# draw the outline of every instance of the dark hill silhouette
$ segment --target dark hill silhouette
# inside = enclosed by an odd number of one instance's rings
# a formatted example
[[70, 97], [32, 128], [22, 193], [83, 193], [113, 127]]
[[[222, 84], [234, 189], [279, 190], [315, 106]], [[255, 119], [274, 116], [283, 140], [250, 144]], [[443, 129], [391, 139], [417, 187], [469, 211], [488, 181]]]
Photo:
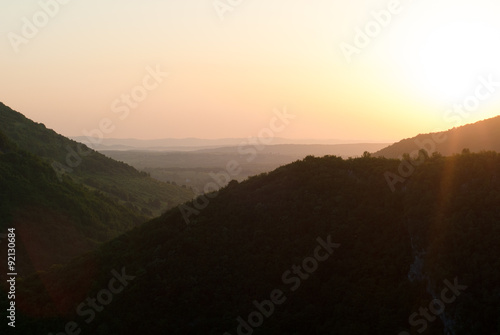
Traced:
[[[118, 204], [96, 191], [91, 191], [67, 179], [60, 183], [52, 168], [44, 161], [29, 153], [20, 149], [0, 131], [0, 233], [5, 233], [8, 228], [16, 228], [17, 238], [17, 272], [24, 275], [37, 270], [46, 269], [54, 264], [62, 264], [77, 256], [94, 249], [101, 243], [109, 240], [143, 222], [146, 218], [125, 207]], [[7, 244], [0, 241], [0, 249], [5, 256], [7, 253]], [[7, 262], [2, 262], [2, 280], [7, 272], [5, 268]]]
[[[408, 180], [404, 191], [391, 192], [384, 178], [385, 171], [397, 169], [400, 161], [368, 156], [345, 160], [332, 156], [321, 158], [310, 157], [240, 183], [233, 181], [217, 194], [201, 197], [179, 209], [175, 209], [105, 244], [97, 251], [80, 258], [65, 267], [25, 278], [18, 285], [18, 328], [33, 333], [61, 332], [68, 325], [89, 334], [304, 334], [407, 334], [494, 334], [499, 332], [500, 297], [498, 291], [500, 272], [498, 257], [500, 242], [500, 155], [492, 152], [444, 157], [435, 154], [419, 165]], [[124, 288], [109, 299], [106, 293], [118, 271]], [[98, 312], [90, 312], [88, 297], [99, 297]]]
[[188, 189], [154, 180], [145, 173], [138, 171], [125, 163], [116, 161], [82, 144], [67, 138], [40, 124], [28, 119], [23, 115], [0, 103], [0, 130], [12, 141], [18, 145], [20, 149], [27, 151], [44, 159], [58, 172], [59, 179], [70, 178], [75, 182], [80, 183], [91, 189], [97, 189], [113, 199], [145, 216], [151, 217], [159, 215], [165, 210], [173, 207], [192, 198], [193, 193]]
[[500, 116], [466, 125], [441, 132], [428, 134], [420, 134], [413, 138], [404, 139], [372, 154], [377, 157], [382, 156], [388, 158], [399, 158], [405, 153], [411, 154], [411, 156], [417, 156], [418, 149], [424, 149], [430, 154], [435, 151], [447, 156], [461, 152], [466, 148], [473, 152], [488, 151], [488, 150], [500, 152]]

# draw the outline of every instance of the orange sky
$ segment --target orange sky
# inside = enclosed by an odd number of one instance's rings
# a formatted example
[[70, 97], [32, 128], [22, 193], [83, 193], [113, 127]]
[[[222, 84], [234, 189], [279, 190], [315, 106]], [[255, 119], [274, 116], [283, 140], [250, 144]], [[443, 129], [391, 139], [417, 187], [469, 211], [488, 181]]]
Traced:
[[[256, 136], [273, 118], [273, 109], [285, 108], [296, 116], [278, 136], [291, 138], [344, 139], [379, 141], [389, 141], [472, 122], [497, 115], [500, 93], [499, 47], [500, 25], [495, 17], [500, 5], [490, 0], [468, 1], [392, 1], [275, 0], [271, 1], [244, 0], [233, 8], [227, 0], [144, 1], [120, 0], [99, 1], [93, 0], [2, 0], [0, 7], [0, 45], [1, 101], [32, 119], [67, 136], [80, 136], [105, 124], [108, 138], [179, 138], [188, 137], [211, 138]], [[469, 105], [465, 112], [459, 105]]]

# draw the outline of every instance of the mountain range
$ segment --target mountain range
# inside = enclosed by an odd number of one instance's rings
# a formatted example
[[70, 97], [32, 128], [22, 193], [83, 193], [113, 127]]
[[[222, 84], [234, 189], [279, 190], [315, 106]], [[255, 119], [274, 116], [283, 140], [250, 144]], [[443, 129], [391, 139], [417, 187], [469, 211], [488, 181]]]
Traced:
[[[170, 138], [149, 140], [135, 139], [101, 138], [82, 136], [76, 136], [71, 138], [96, 150], [132, 150], [179, 151], [191, 151], [209, 149], [217, 149], [223, 147], [238, 147], [244, 143], [251, 143], [260, 141], [259, 137], [243, 138], [202, 139], [200, 138], [186, 138], [182, 139]], [[362, 140], [356, 140], [326, 139], [321, 140], [315, 139], [290, 139], [275, 137], [271, 143], [275, 145], [326, 145], [349, 144], [357, 144], [367, 142]]]
[[[493, 131], [499, 121], [495, 118], [437, 134], [422, 135], [401, 141], [371, 155], [367, 149], [360, 157], [311, 156], [240, 181], [233, 180], [219, 190], [193, 197], [186, 188], [163, 184], [138, 171], [46, 129], [3, 105], [0, 109], [0, 186], [2, 229], [17, 228], [21, 270], [16, 285], [16, 334], [289, 334], [500, 334], [500, 262], [497, 257], [500, 245], [500, 155], [495, 150], [497, 135], [477, 136], [480, 132]], [[146, 219], [147, 210], [156, 204], [151, 184], [165, 189], [177, 204], [154, 218]], [[8, 305], [8, 284], [2, 276], [1, 306]], [[128, 194], [126, 202], [109, 189], [111, 184]], [[387, 174], [400, 178], [396, 189], [388, 182]], [[71, 167], [61, 174], [54, 162]], [[6, 244], [1, 243], [2, 254], [6, 254]]]
[[[22, 314], [18, 324], [29, 331], [56, 332], [68, 327], [93, 334], [361, 334], [498, 334], [500, 299], [498, 288], [500, 274], [497, 254], [500, 244], [500, 217], [497, 209], [500, 201], [500, 155], [492, 151], [479, 154], [468, 153], [451, 157], [432, 156], [418, 168], [403, 191], [391, 192], [383, 177], [385, 171], [397, 169], [399, 161], [367, 156], [348, 160], [332, 156], [321, 158], [309, 157], [264, 175], [253, 177], [241, 183], [233, 182], [216, 194], [202, 196], [130, 231], [64, 267], [26, 277], [19, 286], [18, 305]], [[123, 284], [114, 296], [106, 293], [118, 272]]]

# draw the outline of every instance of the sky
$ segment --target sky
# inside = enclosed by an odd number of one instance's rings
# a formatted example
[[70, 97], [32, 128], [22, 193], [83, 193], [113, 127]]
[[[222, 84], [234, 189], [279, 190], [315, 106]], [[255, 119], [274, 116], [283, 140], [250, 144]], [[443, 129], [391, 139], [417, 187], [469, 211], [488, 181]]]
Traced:
[[[244, 138], [266, 134], [266, 129], [272, 129], [273, 136], [288, 138], [362, 140], [377, 142], [395, 141], [422, 133], [448, 129], [498, 115], [500, 104], [500, 22], [497, 18], [500, 4], [490, 0], [390, 0], [384, 1], [372, 0], [142, 0], [2, 0], [0, 6], [0, 101], [30, 118], [66, 136], [100, 135], [111, 138]], [[276, 113], [289, 116], [277, 126]]]

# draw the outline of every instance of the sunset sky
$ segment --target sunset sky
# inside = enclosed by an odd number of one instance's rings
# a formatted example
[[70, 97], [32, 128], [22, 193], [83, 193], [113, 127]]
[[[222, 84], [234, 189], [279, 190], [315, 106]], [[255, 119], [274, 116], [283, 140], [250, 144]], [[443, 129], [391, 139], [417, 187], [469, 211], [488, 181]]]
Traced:
[[[66, 136], [81, 136], [87, 131], [98, 128], [103, 119], [111, 120], [112, 126], [105, 137], [150, 139], [195, 137], [202, 138], [249, 137], [268, 127], [274, 110], [285, 108], [296, 117], [278, 136], [290, 138], [338, 139], [377, 141], [393, 141], [436, 130], [441, 130], [495, 116], [500, 113], [500, 20], [500, 3], [489, 0], [464, 1], [434, 0], [369, 1], [365, 0], [272, 0], [219, 0], [64, 0], [2, 0], [0, 6], [0, 82], [1, 102]], [[169, 75], [156, 75], [158, 82], [149, 74], [157, 69]], [[140, 100], [125, 102], [122, 97], [133, 94]], [[453, 105], [466, 105], [462, 111]]]

